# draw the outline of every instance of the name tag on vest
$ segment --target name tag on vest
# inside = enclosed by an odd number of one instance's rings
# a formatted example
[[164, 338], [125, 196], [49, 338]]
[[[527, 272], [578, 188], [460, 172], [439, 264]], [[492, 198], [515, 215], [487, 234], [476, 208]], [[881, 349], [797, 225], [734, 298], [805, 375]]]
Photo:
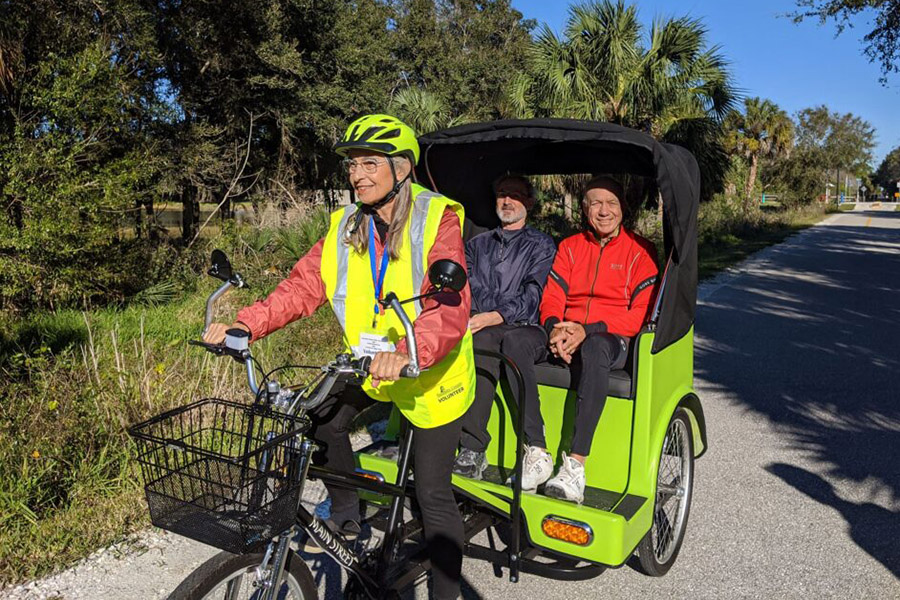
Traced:
[[394, 352], [396, 348], [394, 344], [389, 341], [388, 337], [377, 334], [363, 332], [360, 335], [359, 345], [350, 347], [357, 359], [363, 356], [374, 357], [377, 352]]

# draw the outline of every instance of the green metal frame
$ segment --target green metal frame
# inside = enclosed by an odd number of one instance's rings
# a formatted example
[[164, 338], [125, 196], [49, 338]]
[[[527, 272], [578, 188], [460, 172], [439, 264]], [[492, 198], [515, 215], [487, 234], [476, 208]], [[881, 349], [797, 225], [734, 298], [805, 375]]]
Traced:
[[[552, 552], [603, 565], [618, 566], [625, 562], [651, 527], [659, 457], [667, 425], [676, 408], [683, 404], [691, 416], [695, 455], [702, 455], [706, 446], [705, 423], [699, 400], [693, 392], [693, 332], [693, 328], [684, 337], [656, 354], [651, 353], [654, 334], [646, 331], [638, 337], [634, 370], [635, 399], [608, 397], [586, 464], [587, 486], [594, 489], [594, 497], [603, 499], [602, 508], [576, 504], [524, 492], [521, 501], [523, 520], [531, 545]], [[458, 490], [496, 513], [509, 516], [513, 493], [512, 488], [502, 483], [515, 466], [517, 438], [514, 426], [514, 414], [503, 397], [510, 390], [504, 385], [498, 390], [488, 427], [492, 440], [487, 452], [489, 464], [498, 469], [493, 482], [474, 480], [454, 475], [453, 484]], [[548, 450], [559, 459], [561, 451], [567, 450], [571, 438], [575, 404], [574, 391], [540, 385], [541, 410], [544, 420]], [[585, 547], [547, 537], [540, 528], [547, 515], [586, 523], [593, 532], [592, 541]], [[396, 482], [397, 466], [395, 462], [373, 454], [359, 453], [359, 468], [379, 473], [389, 482]]]

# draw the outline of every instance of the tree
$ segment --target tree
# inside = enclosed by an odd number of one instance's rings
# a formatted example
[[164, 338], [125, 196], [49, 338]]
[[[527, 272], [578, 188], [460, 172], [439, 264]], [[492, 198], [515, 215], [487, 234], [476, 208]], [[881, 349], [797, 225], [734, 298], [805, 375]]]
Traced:
[[510, 103], [516, 116], [565, 117], [606, 121], [644, 130], [661, 140], [684, 144], [698, 156], [708, 193], [720, 188], [729, 161], [721, 143], [721, 122], [734, 105], [735, 96], [726, 62], [716, 46], [707, 47], [705, 26], [700, 21], [688, 18], [656, 19], [646, 37], [635, 6], [605, 0], [572, 5], [564, 34], [560, 38], [546, 26], [541, 29], [529, 54], [529, 69], [519, 77], [512, 91]]
[[0, 309], [92, 302], [96, 298], [117, 300], [136, 285], [142, 274], [124, 265], [142, 254], [141, 240], [122, 240], [123, 226], [140, 218], [142, 208], [152, 202], [161, 165], [152, 137], [163, 114], [152, 80], [156, 53], [150, 44], [152, 24], [138, 2], [117, 1], [115, 9], [107, 2], [42, 0], [32, 3], [0, 3], [0, 52], [3, 56], [3, 78], [0, 104]]
[[831, 19], [836, 22], [838, 35], [848, 27], [853, 27], [852, 18], [861, 13], [875, 12], [874, 27], [863, 38], [865, 45], [864, 52], [871, 62], [879, 62], [882, 70], [882, 83], [886, 82], [887, 77], [890, 73], [900, 71], [900, 0], [795, 0], [800, 10], [793, 14], [794, 21], [799, 22], [808, 18], [816, 18], [823, 24]]
[[389, 105], [390, 112], [402, 120], [417, 132], [431, 132], [452, 125], [457, 119], [452, 118], [449, 108], [443, 98], [423, 88], [415, 87], [410, 87], [401, 90], [393, 97]]
[[773, 183], [779, 188], [779, 192], [794, 197], [793, 201], [800, 203], [808, 202], [823, 192], [827, 181], [835, 181], [837, 193], [843, 186], [841, 175], [851, 174], [855, 177], [865, 178], [871, 170], [870, 163], [874, 146], [874, 130], [869, 123], [851, 113], [841, 114], [832, 112], [825, 106], [803, 109], [797, 114], [795, 146], [790, 158], [779, 161], [772, 167]]
[[899, 191], [897, 185], [900, 180], [900, 146], [892, 150], [883, 160], [874, 174], [872, 179], [874, 183], [882, 187], [885, 192], [892, 196], [895, 192]]
[[793, 146], [793, 123], [788, 115], [770, 100], [765, 100], [758, 98], [745, 98], [745, 112], [733, 111], [726, 120], [726, 148], [749, 161], [749, 171], [744, 192], [746, 210], [755, 206], [754, 188], [761, 159], [777, 159], [788, 156]]
[[[392, 51], [396, 61], [392, 103], [403, 111], [413, 102], [426, 102], [430, 109], [440, 109], [441, 114], [431, 121], [442, 125], [497, 118], [504, 113], [506, 94], [519, 72], [525, 68], [534, 21], [523, 19], [522, 14], [511, 7], [509, 0], [393, 0], [392, 5], [394, 25]], [[408, 89], [420, 91], [404, 92]]]

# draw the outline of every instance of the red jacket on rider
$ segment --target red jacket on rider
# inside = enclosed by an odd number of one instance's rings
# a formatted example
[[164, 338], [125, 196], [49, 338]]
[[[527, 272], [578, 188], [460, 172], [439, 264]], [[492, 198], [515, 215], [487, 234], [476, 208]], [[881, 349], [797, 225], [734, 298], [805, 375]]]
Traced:
[[648, 319], [655, 293], [658, 270], [655, 259], [656, 250], [650, 241], [622, 227], [619, 233], [602, 245], [590, 230], [565, 238], [560, 244], [543, 295], [540, 308], [541, 322], [548, 331], [559, 321], [571, 321], [583, 324], [587, 334], [605, 331], [627, 337], [635, 336]]

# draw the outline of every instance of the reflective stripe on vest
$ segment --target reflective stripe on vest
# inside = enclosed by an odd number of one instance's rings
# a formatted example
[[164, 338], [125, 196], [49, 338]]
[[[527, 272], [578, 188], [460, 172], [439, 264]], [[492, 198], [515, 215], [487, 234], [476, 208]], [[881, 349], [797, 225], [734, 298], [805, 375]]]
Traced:
[[[358, 343], [360, 334], [365, 331], [386, 336], [395, 344], [405, 335], [399, 319], [391, 310], [374, 320], [374, 287], [367, 253], [357, 253], [345, 239], [346, 226], [356, 213], [357, 207], [352, 205], [334, 213], [323, 249], [321, 274], [329, 301], [344, 331], [345, 350]], [[406, 379], [395, 382], [383, 382], [375, 389], [368, 380], [362, 387], [375, 400], [394, 401], [406, 417], [417, 426], [425, 428], [440, 426], [462, 416], [474, 397], [475, 375], [471, 333], [467, 331], [463, 338], [444, 359], [431, 367], [415, 380]], [[400, 234], [404, 236], [398, 257], [390, 260], [383, 292], [393, 291], [402, 299], [417, 295], [426, 281], [428, 255], [434, 243], [444, 211], [449, 208], [458, 214], [462, 229], [463, 211], [461, 205], [412, 183], [413, 203], [405, 226]], [[409, 319], [414, 319], [421, 313], [422, 305], [419, 301], [404, 305]]]

